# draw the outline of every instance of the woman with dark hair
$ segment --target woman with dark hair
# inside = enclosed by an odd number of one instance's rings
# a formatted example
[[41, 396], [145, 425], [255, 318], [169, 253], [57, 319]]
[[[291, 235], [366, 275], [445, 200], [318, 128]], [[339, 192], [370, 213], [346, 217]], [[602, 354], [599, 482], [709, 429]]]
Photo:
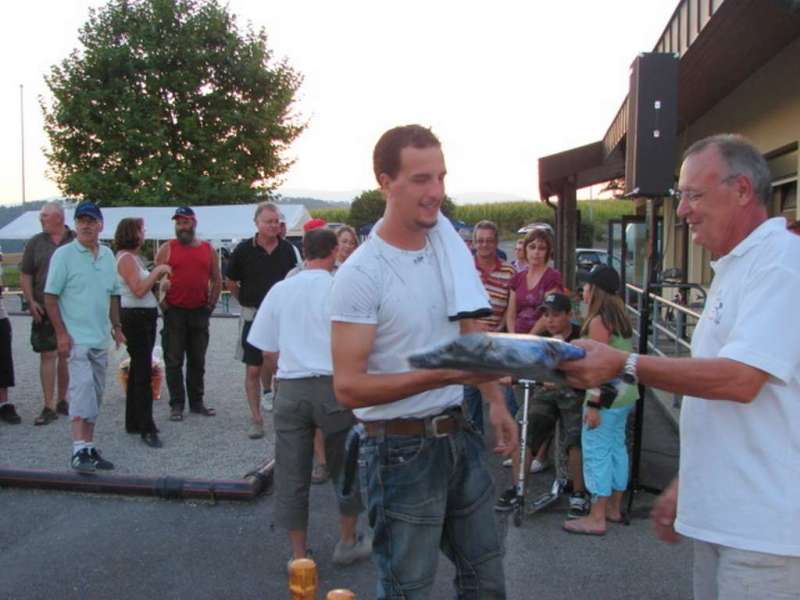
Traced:
[[543, 229], [534, 229], [524, 240], [524, 257], [527, 265], [526, 269], [516, 274], [511, 280], [509, 290], [509, 301], [506, 313], [506, 326], [509, 333], [534, 334], [540, 333], [537, 327], [543, 312], [542, 303], [547, 293], [563, 291], [562, 277], [559, 271], [549, 267], [548, 263], [552, 256], [553, 241], [549, 233]]
[[153, 397], [151, 384], [152, 368], [152, 353], [155, 341], [158, 303], [152, 291], [155, 283], [172, 271], [168, 265], [159, 265], [150, 272], [144, 267], [140, 251], [145, 239], [143, 219], [126, 217], [119, 222], [114, 239], [117, 252], [117, 269], [121, 290], [121, 325], [126, 339], [130, 362], [126, 398], [125, 428], [128, 433], [139, 433], [144, 443], [155, 449], [162, 446], [152, 414]]

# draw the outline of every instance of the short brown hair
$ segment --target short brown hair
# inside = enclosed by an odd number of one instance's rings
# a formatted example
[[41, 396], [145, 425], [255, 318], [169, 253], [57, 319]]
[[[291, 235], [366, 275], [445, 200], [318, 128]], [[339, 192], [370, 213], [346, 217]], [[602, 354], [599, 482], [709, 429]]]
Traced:
[[430, 129], [413, 124], [393, 128], [385, 132], [378, 141], [373, 152], [373, 169], [377, 181], [383, 172], [394, 180], [400, 168], [400, 155], [402, 150], [407, 147], [422, 149], [432, 147], [440, 147], [441, 143]]
[[495, 223], [489, 220], [484, 220], [479, 221], [474, 227], [473, 230], [473, 241], [477, 240], [476, 239], [477, 233], [480, 229], [486, 230], [490, 230], [494, 233], [495, 241], [498, 241], [499, 238], [498, 229]]
[[140, 244], [139, 235], [139, 230], [144, 228], [143, 218], [123, 218], [118, 224], [114, 237], [114, 244], [117, 251], [124, 250], [132, 250], [138, 248]]
[[303, 248], [305, 260], [323, 259], [330, 256], [338, 244], [338, 239], [336, 233], [329, 229], [323, 228], [318, 228], [306, 232], [303, 237]]
[[553, 255], [553, 247], [554, 243], [552, 237], [546, 229], [542, 228], [535, 228], [524, 238], [524, 252], [525, 260], [527, 260], [527, 248], [530, 243], [536, 240], [543, 241], [547, 246], [547, 256], [545, 260], [549, 261]]

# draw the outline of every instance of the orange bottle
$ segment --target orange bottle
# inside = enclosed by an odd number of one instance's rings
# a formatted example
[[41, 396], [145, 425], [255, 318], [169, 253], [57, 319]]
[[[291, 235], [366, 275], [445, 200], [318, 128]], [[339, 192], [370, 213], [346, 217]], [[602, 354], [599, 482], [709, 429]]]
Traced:
[[317, 571], [316, 565], [313, 560], [306, 558], [299, 558], [291, 561], [289, 565], [289, 588], [291, 600], [316, 600], [318, 586]]

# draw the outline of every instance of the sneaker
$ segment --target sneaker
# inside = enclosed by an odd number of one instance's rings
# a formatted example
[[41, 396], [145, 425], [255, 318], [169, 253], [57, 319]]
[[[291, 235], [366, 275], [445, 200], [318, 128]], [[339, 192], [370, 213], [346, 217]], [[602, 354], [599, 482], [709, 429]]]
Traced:
[[96, 469], [107, 470], [113, 470], [115, 466], [111, 462], [103, 458], [100, 454], [96, 448], [92, 447], [88, 452], [93, 464]]
[[580, 491], [571, 493], [569, 500], [569, 507], [568, 518], [580, 518], [588, 515], [591, 508], [591, 503], [590, 498], [587, 492]]
[[5, 403], [0, 406], [0, 419], [10, 424], [17, 424], [21, 423], [21, 419], [17, 413], [13, 404], [9, 403]]
[[61, 415], [68, 416], [69, 412], [69, 406], [68, 402], [62, 400], [57, 403], [56, 408], [56, 412]]
[[321, 484], [325, 482], [329, 479], [330, 475], [326, 463], [315, 463], [312, 469], [311, 480], [312, 484]]
[[46, 406], [34, 420], [34, 425], [39, 426], [46, 425], [53, 421], [57, 420], [58, 416], [56, 412]]
[[81, 473], [94, 473], [96, 468], [95, 464], [90, 455], [88, 449], [84, 448], [72, 455], [71, 467], [75, 470]]
[[511, 487], [502, 493], [495, 505], [495, 510], [499, 512], [507, 512], [513, 510], [518, 505], [519, 501], [515, 487]]
[[508, 468], [512, 467], [513, 463], [511, 458], [508, 458], [502, 461], [502, 467], [507, 468]]
[[274, 393], [270, 390], [266, 390], [263, 395], [263, 406], [265, 411], [269, 412], [273, 411]]
[[532, 474], [542, 472], [548, 469], [552, 466], [552, 462], [549, 461], [541, 462], [537, 459], [534, 458], [531, 463], [529, 472]]
[[338, 566], [345, 566], [370, 557], [372, 550], [372, 538], [369, 536], [359, 535], [353, 544], [344, 544], [340, 539], [336, 544], [332, 559], [333, 563]]
[[264, 437], [264, 428], [263, 421], [251, 421], [250, 432], [249, 430], [248, 437], [251, 439], [259, 439]]

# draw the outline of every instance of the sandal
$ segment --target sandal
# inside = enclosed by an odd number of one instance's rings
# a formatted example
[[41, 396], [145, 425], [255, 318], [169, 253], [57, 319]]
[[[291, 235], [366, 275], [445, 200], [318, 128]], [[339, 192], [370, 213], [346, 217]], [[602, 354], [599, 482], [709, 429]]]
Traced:
[[45, 407], [38, 416], [34, 419], [34, 425], [39, 426], [46, 425], [53, 421], [57, 420], [58, 417], [55, 411], [46, 407]]

